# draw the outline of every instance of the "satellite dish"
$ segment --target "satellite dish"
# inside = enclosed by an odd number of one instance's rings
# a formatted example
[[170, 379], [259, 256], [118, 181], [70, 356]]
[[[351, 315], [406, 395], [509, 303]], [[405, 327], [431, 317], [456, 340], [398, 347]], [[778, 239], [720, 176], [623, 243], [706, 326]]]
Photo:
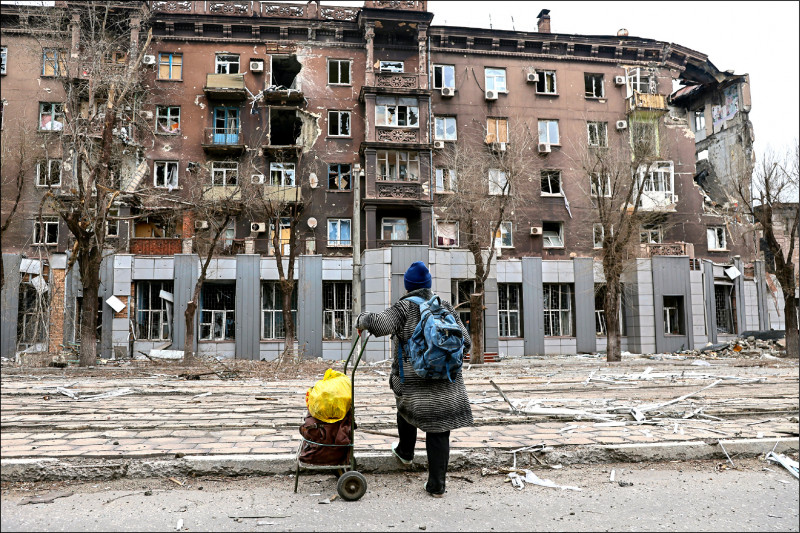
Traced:
[[316, 228], [317, 224], [317, 219], [313, 217], [310, 217], [307, 222], [308, 226], [312, 229]]

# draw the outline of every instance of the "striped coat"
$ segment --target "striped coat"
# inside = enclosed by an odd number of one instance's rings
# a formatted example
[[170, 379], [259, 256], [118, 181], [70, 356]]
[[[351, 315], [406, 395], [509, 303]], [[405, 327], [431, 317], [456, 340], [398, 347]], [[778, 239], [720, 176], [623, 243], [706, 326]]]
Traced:
[[[398, 339], [403, 342], [403, 349], [405, 354], [406, 345], [420, 319], [419, 307], [405, 298], [419, 296], [426, 300], [434, 296], [430, 289], [418, 289], [407, 294], [391, 307], [380, 313], [360, 313], [356, 323], [358, 329], [364, 329], [376, 336], [394, 335], [394, 339], [392, 344], [393, 358], [390, 386], [394, 392], [398, 411], [409, 423], [426, 432], [442, 432], [473, 425], [473, 418], [461, 371], [454, 381], [423, 379], [417, 375], [408, 359], [404, 357], [404, 382], [400, 381], [398, 361]], [[443, 305], [454, 314], [463, 332], [466, 353], [472, 345], [469, 333], [450, 304], [443, 301]]]

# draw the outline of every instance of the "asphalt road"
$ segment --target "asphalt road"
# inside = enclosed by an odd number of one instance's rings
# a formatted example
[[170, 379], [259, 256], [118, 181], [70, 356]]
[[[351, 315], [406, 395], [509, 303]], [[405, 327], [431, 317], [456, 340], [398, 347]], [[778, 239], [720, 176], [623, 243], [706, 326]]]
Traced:
[[[298, 495], [292, 494], [293, 480], [290, 476], [238, 479], [207, 478], [178, 480], [183, 486], [169, 480], [119, 480], [102, 483], [3, 484], [2, 497], [2, 531], [175, 531], [180, 524], [183, 531], [525, 531], [537, 530], [584, 531], [798, 531], [798, 481], [779, 466], [755, 459], [736, 461], [736, 470], [716, 462], [686, 462], [659, 464], [585, 465], [534, 471], [541, 478], [583, 489], [576, 491], [528, 485], [518, 491], [500, 474], [482, 476], [480, 470], [451, 473], [445, 498], [433, 499], [421, 490], [426, 474], [417, 472], [367, 476], [368, 493], [356, 503], [335, 499], [329, 504], [319, 503], [337, 493], [333, 475], [301, 475]], [[26, 497], [64, 491], [75, 494], [46, 503], [19, 505]], [[615, 470], [615, 482], [609, 481], [611, 469]]]

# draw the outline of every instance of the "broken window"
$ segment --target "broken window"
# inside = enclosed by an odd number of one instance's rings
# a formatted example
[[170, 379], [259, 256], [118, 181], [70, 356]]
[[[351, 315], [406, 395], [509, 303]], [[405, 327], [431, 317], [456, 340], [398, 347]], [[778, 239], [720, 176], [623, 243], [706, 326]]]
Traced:
[[[646, 167], [640, 168], [640, 183], [643, 191], [640, 200], [640, 207], [646, 208], [656, 206], [665, 206], [675, 201], [674, 192], [674, 181], [673, 162], [669, 161], [657, 161]], [[647, 174], [644, 170], [648, 170]]]
[[435, 140], [449, 141], [457, 139], [457, 126], [456, 117], [437, 116], [435, 119], [435, 129], [434, 136]]
[[608, 147], [607, 138], [607, 122], [587, 122], [588, 136], [588, 143], [590, 147]]
[[684, 335], [684, 317], [683, 296], [663, 296], [663, 309], [664, 335]]
[[214, 161], [212, 165], [211, 175], [212, 179], [212, 186], [222, 187], [235, 186], [238, 184], [238, 162], [232, 161]]
[[286, 187], [296, 187], [295, 174], [295, 163], [286, 163], [270, 162], [270, 179], [269, 184], [273, 186]]
[[182, 80], [182, 54], [170, 53], [159, 53], [158, 62], [158, 79], [163, 80]]
[[328, 59], [328, 83], [334, 85], [350, 85], [351, 83], [350, 78], [351, 60]]
[[234, 283], [215, 283], [205, 282], [202, 288], [202, 307], [200, 325], [200, 340], [218, 341], [235, 339], [235, 296], [236, 288]]
[[563, 222], [543, 222], [542, 232], [543, 238], [543, 247], [548, 248], [564, 248]]
[[540, 175], [541, 183], [541, 195], [562, 195], [561, 180], [561, 170], [542, 170]]
[[498, 283], [498, 308], [499, 337], [522, 337], [521, 327], [522, 295], [521, 284], [507, 283]]
[[46, 131], [62, 131], [64, 124], [63, 104], [59, 103], [40, 103], [39, 118], [39, 130]]
[[327, 219], [328, 235], [328, 247], [348, 247], [352, 245], [351, 240], [351, 219]]
[[457, 184], [456, 173], [454, 169], [440, 168], [435, 168], [436, 191], [437, 193], [452, 192], [457, 192]]
[[495, 235], [495, 248], [499, 249], [504, 248], [513, 248], [513, 225], [511, 221], [502, 221]]
[[136, 286], [136, 322], [137, 340], [166, 340], [170, 339], [172, 312], [172, 303], [168, 298], [172, 298], [173, 286], [173, 281], [137, 281]]
[[505, 195], [509, 194], [509, 185], [506, 172], [500, 169], [488, 169], [489, 189], [489, 195]]
[[606, 284], [596, 284], [594, 303], [595, 314], [596, 336], [603, 336], [607, 335], [606, 318], [605, 319], [604, 303], [606, 291]]
[[328, 136], [337, 136], [348, 137], [351, 135], [350, 126], [351, 113], [348, 111], [328, 111]]
[[507, 92], [506, 83], [506, 70], [503, 68], [485, 68], [485, 86], [487, 91], [491, 90], [501, 92]]
[[419, 117], [418, 102], [417, 98], [378, 96], [376, 100], [376, 126], [395, 126], [418, 127]]
[[715, 284], [714, 288], [716, 325], [718, 333], [729, 334], [737, 334], [737, 324], [735, 318], [736, 301], [735, 298], [735, 287], [731, 284]]
[[351, 282], [324, 282], [323, 291], [324, 304], [323, 315], [324, 319], [323, 330], [323, 340], [345, 340], [350, 338], [352, 333], [352, 286]]
[[603, 248], [604, 236], [604, 226], [600, 223], [594, 223], [593, 226], [593, 248], [598, 249]]
[[536, 92], [542, 94], [557, 94], [556, 75], [556, 71], [548, 70], [537, 70], [538, 78], [536, 86]]
[[436, 230], [437, 246], [442, 247], [457, 247], [459, 244], [459, 227], [458, 222], [437, 221], [436, 226]]
[[351, 164], [328, 164], [328, 171], [329, 176], [328, 181], [328, 189], [333, 190], [351, 190], [351, 181], [352, 177], [351, 172]]
[[271, 77], [272, 85], [279, 88], [288, 89], [296, 89], [297, 75], [301, 72], [302, 65], [297, 59], [295, 55], [284, 56], [274, 55], [271, 58]]
[[653, 72], [648, 69], [638, 68], [639, 67], [627, 70], [627, 81], [629, 89], [636, 92], [650, 94], [657, 94], [657, 81]]
[[63, 50], [51, 49], [43, 49], [43, 59], [42, 76], [47, 77], [63, 76], [66, 74], [65, 53]]
[[726, 234], [724, 226], [707, 227], [708, 250], [727, 250], [726, 241]]
[[389, 61], [381, 60], [379, 66], [380, 72], [399, 73], [404, 73], [404, 61]]
[[393, 151], [387, 151], [381, 150], [377, 152], [378, 172], [379, 180], [388, 180], [415, 181], [419, 179], [420, 167], [418, 152]]
[[[262, 283], [261, 299], [262, 311], [262, 321], [261, 338], [265, 340], [273, 340], [284, 339], [286, 334], [283, 314], [282, 310], [283, 294], [279, 281], [267, 281]], [[295, 285], [292, 295], [290, 304], [292, 317], [295, 324], [297, 323], [297, 290]]]
[[[291, 219], [287, 217], [281, 217], [279, 221], [279, 233], [278, 238], [282, 257], [287, 257], [290, 255]], [[276, 219], [270, 220], [268, 238], [268, 255], [275, 255], [274, 240], [276, 221]]]
[[170, 191], [178, 186], [178, 161], [154, 161], [154, 187], [159, 188], [168, 188]]
[[62, 165], [62, 161], [59, 159], [49, 159], [44, 161], [39, 162], [37, 166], [37, 170], [36, 187], [58, 187], [61, 185]]
[[559, 135], [558, 120], [539, 120], [538, 122], [539, 144], [547, 144], [556, 145], [560, 144]]
[[694, 121], [695, 131], [698, 132], [705, 131], [705, 116], [704, 111], [705, 110], [701, 109], [693, 112], [694, 117]]
[[238, 54], [217, 54], [215, 57], [215, 72], [218, 74], [238, 74], [239, 72], [240, 63]]
[[119, 211], [118, 207], [111, 207], [108, 211], [106, 223], [106, 237], [119, 237], [119, 219], [116, 217], [119, 217]]
[[508, 124], [508, 118], [487, 118], [487, 128], [486, 143], [509, 143]]
[[181, 238], [181, 227], [176, 221], [174, 216], [164, 215], [166, 216], [150, 216], [140, 219], [134, 220], [134, 238]]
[[433, 88], [436, 89], [448, 88], [455, 89], [455, 67], [452, 65], [433, 65]]
[[5, 75], [7, 72], [7, 55], [8, 49], [4, 46], [0, 48], [0, 74]]
[[593, 74], [587, 73], [584, 74], [585, 90], [585, 98], [603, 98], [604, 96], [603, 74]]
[[610, 180], [610, 176], [611, 175], [597, 172], [590, 172], [590, 184], [591, 196], [597, 197], [601, 196], [606, 197], [612, 196], [612, 190]]
[[301, 134], [302, 122], [295, 109], [270, 108], [270, 145], [275, 146], [292, 146], [296, 145]]
[[456, 310], [462, 323], [469, 330], [470, 317], [471, 317], [469, 301], [470, 296], [474, 291], [474, 280], [453, 280], [452, 291], [454, 296], [452, 300], [454, 301]]
[[634, 149], [635, 155], [640, 159], [647, 159], [659, 153], [659, 143], [658, 124], [654, 121], [650, 121], [630, 120], [630, 132], [631, 145]]
[[572, 336], [573, 327], [572, 298], [573, 289], [571, 284], [543, 284], [544, 332], [544, 336]]
[[42, 216], [41, 219], [36, 219], [34, 223], [33, 243], [39, 245], [58, 245], [59, 227], [58, 217], [52, 216]]
[[180, 133], [180, 106], [157, 106], [156, 117], [156, 132], [163, 134], [176, 134]]
[[383, 240], [388, 240], [403, 241], [408, 240], [408, 226], [407, 219], [403, 218], [384, 218], [382, 221], [382, 236]]
[[640, 233], [640, 242], [647, 244], [655, 244], [662, 243], [663, 238], [662, 233], [662, 226], [655, 224], [646, 224], [641, 226]]
[[17, 329], [17, 342], [26, 346], [44, 342], [47, 338], [49, 319], [48, 315], [49, 305], [49, 290], [47, 283], [41, 275], [25, 274], [19, 286], [18, 314]]

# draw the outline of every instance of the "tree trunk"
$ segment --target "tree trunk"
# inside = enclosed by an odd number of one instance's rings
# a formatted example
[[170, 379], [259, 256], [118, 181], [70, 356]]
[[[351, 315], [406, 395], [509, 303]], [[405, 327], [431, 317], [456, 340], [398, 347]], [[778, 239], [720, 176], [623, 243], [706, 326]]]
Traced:
[[195, 332], [194, 330], [195, 322], [195, 317], [197, 306], [197, 296], [198, 290], [195, 290], [195, 297], [188, 303], [184, 314], [185, 324], [184, 356], [183, 359], [184, 363], [190, 364], [194, 362], [194, 353], [193, 349]]
[[[293, 357], [295, 345], [295, 325], [291, 310], [292, 295], [294, 290], [294, 280], [281, 280], [282, 296], [282, 309], [285, 331], [285, 339], [284, 358]], [[294, 258], [290, 257], [291, 262]]]
[[788, 292], [784, 293], [785, 307], [786, 343], [786, 349], [787, 357], [797, 358], [800, 357], [800, 332], [798, 331], [797, 314], [796, 301], [794, 297], [794, 291]]
[[607, 343], [607, 362], [617, 362], [621, 361], [621, 334], [619, 320], [620, 286], [618, 279], [616, 282], [607, 279], [605, 296], [603, 304], [606, 323]]
[[472, 342], [470, 353], [470, 364], [483, 364], [484, 347], [483, 330], [483, 304], [484, 296], [482, 286], [480, 291], [470, 295], [470, 334]]
[[[79, 366], [84, 367], [96, 364], [97, 354], [97, 337], [96, 333], [97, 325], [99, 280], [85, 278], [95, 278], [100, 276], [90, 274], [89, 276], [82, 276], [83, 290], [83, 294], [81, 304], [81, 320], [80, 351]], [[95, 271], [98, 275], [100, 271]]]

